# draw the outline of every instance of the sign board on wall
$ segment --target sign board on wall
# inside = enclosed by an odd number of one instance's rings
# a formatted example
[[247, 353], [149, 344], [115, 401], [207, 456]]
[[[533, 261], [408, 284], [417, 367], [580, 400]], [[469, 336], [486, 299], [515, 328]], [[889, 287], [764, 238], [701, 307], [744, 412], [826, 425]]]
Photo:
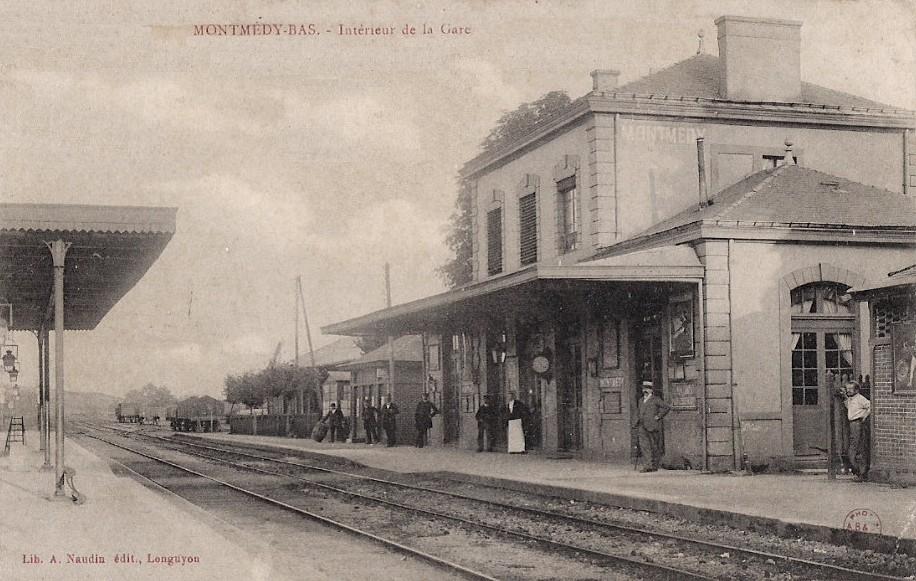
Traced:
[[684, 209], [697, 199], [696, 188], [685, 187], [685, 184], [697, 184], [696, 139], [705, 134], [706, 128], [702, 124], [687, 122], [672, 122], [636, 119], [621, 119], [619, 124], [618, 175], [619, 189], [627, 194], [619, 197], [620, 209], [619, 223], [624, 237], [634, 234]]
[[893, 393], [916, 392], [916, 322], [906, 322], [904, 323], [895, 323], [890, 326], [891, 330], [893, 363]]

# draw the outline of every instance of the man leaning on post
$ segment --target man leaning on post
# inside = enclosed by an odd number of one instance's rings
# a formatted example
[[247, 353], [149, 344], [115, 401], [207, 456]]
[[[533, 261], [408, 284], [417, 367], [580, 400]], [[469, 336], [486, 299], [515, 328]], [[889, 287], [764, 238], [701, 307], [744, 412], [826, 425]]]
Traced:
[[659, 468], [663, 446], [661, 427], [661, 422], [671, 409], [669, 404], [653, 393], [654, 384], [650, 381], [642, 381], [641, 388], [643, 396], [639, 402], [638, 411], [638, 418], [635, 427], [639, 427], [639, 442], [644, 455], [649, 454], [650, 460], [649, 465], [644, 467], [640, 472], [655, 472]]
[[868, 421], [871, 409], [871, 402], [861, 394], [858, 382], [850, 381], [845, 384], [846, 396], [845, 403], [847, 410], [847, 416], [849, 424], [849, 443], [848, 456], [857, 481], [865, 481], [868, 477], [869, 462]]

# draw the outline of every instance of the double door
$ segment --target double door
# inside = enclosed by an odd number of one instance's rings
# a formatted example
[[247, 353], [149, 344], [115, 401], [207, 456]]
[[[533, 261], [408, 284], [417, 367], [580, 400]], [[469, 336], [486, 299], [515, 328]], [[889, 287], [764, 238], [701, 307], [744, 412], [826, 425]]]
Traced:
[[557, 381], [559, 449], [573, 451], [583, 448], [582, 426], [583, 398], [583, 357], [581, 332], [577, 322], [570, 321], [560, 326], [557, 344], [558, 352], [558, 372]]

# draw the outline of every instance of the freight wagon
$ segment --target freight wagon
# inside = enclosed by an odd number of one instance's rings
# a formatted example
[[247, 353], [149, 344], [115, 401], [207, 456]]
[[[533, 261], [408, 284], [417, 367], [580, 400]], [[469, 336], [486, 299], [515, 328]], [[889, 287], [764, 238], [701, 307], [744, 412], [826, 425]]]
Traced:
[[207, 432], [221, 431], [221, 423], [226, 411], [224, 402], [208, 396], [201, 397], [190, 397], [181, 401], [176, 405], [168, 408], [166, 415], [172, 429], [176, 431]]
[[118, 423], [129, 423], [152, 424], [158, 425], [160, 418], [164, 418], [166, 413], [166, 408], [162, 407], [148, 406], [127, 402], [116, 404], [115, 413]]

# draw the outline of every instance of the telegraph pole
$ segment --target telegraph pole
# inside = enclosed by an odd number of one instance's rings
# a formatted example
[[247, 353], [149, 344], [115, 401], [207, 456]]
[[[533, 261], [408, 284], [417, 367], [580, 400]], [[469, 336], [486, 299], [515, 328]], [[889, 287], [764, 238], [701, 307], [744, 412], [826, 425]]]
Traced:
[[[389, 401], [393, 402], [395, 394], [395, 372], [394, 343], [393, 336], [389, 333], [387, 337], [388, 347], [388, 361], [389, 395]], [[385, 266], [386, 306], [390, 309], [392, 305], [390, 279], [390, 264], [386, 261]]]
[[[294, 358], [296, 370], [299, 368], [299, 337], [298, 326], [299, 304], [299, 293], [294, 291], [295, 306], [294, 319]], [[298, 395], [298, 413], [304, 413], [304, 396], [303, 391], [300, 387], [297, 397]], [[297, 275], [296, 283], [298, 292], [299, 285], [299, 277]]]
[[[311, 367], [313, 371], [317, 371], [316, 366], [313, 346], [305, 301], [301, 281], [301, 274], [297, 278], [298, 295], [301, 303], [303, 316], [306, 332], [306, 336], [308, 343]], [[311, 397], [306, 397], [306, 414], [311, 414]], [[297, 366], [298, 364], [298, 330], [297, 333], [297, 345], [296, 349], [297, 355]], [[298, 328], [298, 311], [297, 313], [297, 330]]]

